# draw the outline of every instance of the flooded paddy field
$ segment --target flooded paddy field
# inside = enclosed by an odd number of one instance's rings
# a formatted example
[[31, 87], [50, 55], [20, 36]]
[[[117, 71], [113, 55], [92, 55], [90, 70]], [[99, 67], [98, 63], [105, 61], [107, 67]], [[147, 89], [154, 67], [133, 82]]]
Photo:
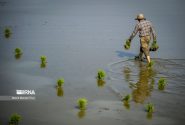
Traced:
[[[16, 96], [16, 90], [34, 90], [36, 95], [32, 95], [36, 100], [0, 100], [0, 124], [4, 125], [7, 124], [12, 113], [17, 113], [22, 116], [22, 120], [19, 125], [62, 125], [92, 125], [96, 124], [119, 125], [132, 125], [137, 123], [139, 125], [177, 125], [184, 124], [185, 120], [185, 97], [185, 62], [184, 23], [185, 19], [184, 8], [185, 2], [179, 0], [175, 1], [171, 0], [163, 2], [159, 0], [148, 1], [146, 0], [137, 1], [121, 0], [55, 0], [51, 1], [47, 0], [35, 0], [31, 1], [25, 0], [14, 1], [8, 0], [0, 0], [0, 76], [0, 99], [4, 96]], [[157, 52], [151, 52], [152, 60], [155, 62], [153, 68], [147, 68], [146, 63], [134, 60], [134, 56], [138, 54], [139, 50], [139, 40], [136, 36], [131, 45], [131, 49], [127, 51], [123, 49], [123, 43], [128, 38], [134, 27], [135, 23], [134, 18], [139, 12], [143, 12], [147, 19], [151, 20], [156, 30], [158, 43], [160, 47]], [[77, 106], [77, 100], [82, 97], [88, 100], [87, 111], [79, 110]], [[98, 69], [104, 69], [107, 75], [104, 83], [100, 82], [96, 79]], [[148, 116], [145, 107], [148, 102], [154, 104], [154, 111], [152, 115]], [[167, 83], [164, 90], [158, 90], [158, 82], [161, 77], [166, 79]], [[22, 54], [19, 58], [15, 58], [14, 48], [22, 48]], [[47, 56], [47, 62], [45, 67], [41, 67], [40, 60], [40, 56]], [[4, 30], [7, 26], [12, 32], [9, 38], [4, 38]], [[56, 87], [57, 81], [61, 76], [65, 81], [63, 87]], [[122, 100], [128, 93], [131, 97], [129, 104], [124, 104]]]

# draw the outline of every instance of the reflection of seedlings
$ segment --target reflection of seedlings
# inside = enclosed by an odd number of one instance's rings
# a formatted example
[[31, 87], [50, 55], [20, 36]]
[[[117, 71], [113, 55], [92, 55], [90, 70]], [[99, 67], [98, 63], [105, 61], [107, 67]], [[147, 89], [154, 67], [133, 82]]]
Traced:
[[83, 118], [86, 114], [85, 110], [80, 110], [78, 113], [78, 117], [81, 118]]
[[149, 118], [149, 120], [152, 119], [153, 115], [153, 114], [148, 112], [146, 116], [148, 120]]
[[148, 103], [145, 108], [146, 108], [147, 113], [153, 113], [154, 111], [154, 105], [152, 103]]
[[46, 67], [46, 63], [41, 63], [40, 66], [40, 68], [45, 68]]
[[123, 71], [125, 75], [125, 78], [127, 82], [130, 80], [130, 75], [131, 71], [130, 68], [126, 67], [124, 67], [124, 71]]
[[131, 82], [130, 81], [129, 86], [131, 89], [136, 89], [137, 87], [137, 83], [133, 83]]
[[47, 57], [45, 56], [41, 56], [40, 58], [41, 62], [40, 66], [41, 68], [45, 68], [46, 66], [47, 60], [46, 62]]
[[103, 87], [105, 85], [105, 81], [100, 79], [97, 79], [97, 83], [98, 87]]
[[130, 104], [129, 103], [131, 98], [130, 95], [126, 95], [122, 100], [124, 105], [127, 109], [130, 109]]
[[152, 79], [150, 85], [150, 90], [152, 91], [154, 87], [155, 83], [155, 81], [156, 80]]
[[15, 59], [17, 59], [17, 60], [21, 58], [22, 55], [15, 55], [17, 54], [14, 55]]
[[86, 110], [87, 104], [88, 104], [88, 100], [85, 98], [79, 98], [77, 101], [79, 109], [82, 110]]
[[5, 28], [4, 30], [4, 34], [5, 38], [10, 38], [10, 37], [12, 33], [10, 28]]
[[10, 122], [9, 120], [10, 125], [18, 125], [22, 118], [19, 114], [15, 113], [16, 114], [12, 114], [10, 118]]
[[65, 79], [61, 78], [57, 80], [57, 84], [59, 87], [63, 86], [64, 82], [64, 80]]
[[166, 79], [162, 78], [160, 78], [158, 82], [158, 89], [160, 90], [164, 90], [166, 86], [167, 82], [166, 83]]
[[154, 65], [154, 61], [151, 60], [150, 63], [148, 63], [147, 67], [150, 68]]
[[97, 75], [97, 79], [101, 80], [105, 80], [104, 79], [106, 76], [106, 72], [104, 70], [100, 69], [99, 68]]
[[126, 109], [130, 109], [130, 103], [126, 101], [124, 101], [123, 104]]
[[57, 89], [57, 96], [61, 96], [60, 97], [64, 95], [64, 92], [62, 87], [60, 86], [58, 86]]
[[15, 48], [14, 53], [15, 53], [15, 57], [16, 59], [20, 59], [23, 53], [21, 49], [19, 48]]

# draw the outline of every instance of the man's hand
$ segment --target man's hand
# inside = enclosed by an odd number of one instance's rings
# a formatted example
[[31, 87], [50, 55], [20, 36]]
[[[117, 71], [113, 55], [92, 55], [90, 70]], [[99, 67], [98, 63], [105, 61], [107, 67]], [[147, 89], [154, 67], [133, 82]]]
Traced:
[[124, 48], [127, 50], [130, 48], [131, 40], [129, 39], [127, 39], [125, 43]]
[[131, 39], [130, 38], [127, 40], [131, 42]]
[[156, 39], [154, 39], [152, 44], [150, 48], [150, 51], [157, 51], [157, 50], [159, 47], [157, 43]]

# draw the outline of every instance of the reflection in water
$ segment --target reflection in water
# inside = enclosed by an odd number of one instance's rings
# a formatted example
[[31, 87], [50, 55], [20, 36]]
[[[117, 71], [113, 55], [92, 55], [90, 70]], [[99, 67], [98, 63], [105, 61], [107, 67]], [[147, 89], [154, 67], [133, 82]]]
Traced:
[[[155, 83], [154, 76], [156, 75], [155, 71], [151, 68], [147, 68], [142, 62], [137, 62], [139, 63], [134, 65], [138, 65], [139, 71], [138, 78], [138, 82], [134, 84], [133, 83], [129, 84], [133, 87], [130, 87], [133, 89], [132, 94], [133, 100], [137, 103], [143, 103], [148, 96], [150, 96], [152, 89], [153, 91], [154, 83]], [[128, 77], [131, 72], [131, 70], [127, 70], [130, 68], [126, 67], [125, 67], [124, 71], [125, 75], [125, 79], [128, 81], [130, 81], [130, 77]]]
[[149, 113], [149, 111], [146, 116], [147, 119], [152, 119], [153, 117], [153, 113]]
[[46, 68], [46, 63], [41, 63], [40, 66], [40, 68]]
[[57, 86], [57, 90], [56, 88], [57, 92], [57, 96], [62, 97], [64, 94], [63, 88], [61, 86]]
[[124, 73], [125, 79], [128, 83], [130, 79], [130, 75], [131, 71], [129, 67], [124, 67], [124, 72], [123, 70]]
[[19, 60], [17, 59], [20, 59], [22, 56], [22, 54], [15, 54], [14, 58], [15, 56], [15, 59]]
[[123, 105], [126, 109], [130, 109], [130, 103], [127, 101], [123, 101]]
[[85, 117], [86, 113], [86, 111], [84, 110], [80, 110], [77, 114], [80, 119]]
[[8, 34], [3, 35], [6, 37], [4, 38], [8, 38], [6, 39], [10, 38], [10, 36], [12, 35]]
[[97, 80], [97, 86], [100, 87], [104, 87], [104, 86], [106, 82], [104, 80], [98, 79]]

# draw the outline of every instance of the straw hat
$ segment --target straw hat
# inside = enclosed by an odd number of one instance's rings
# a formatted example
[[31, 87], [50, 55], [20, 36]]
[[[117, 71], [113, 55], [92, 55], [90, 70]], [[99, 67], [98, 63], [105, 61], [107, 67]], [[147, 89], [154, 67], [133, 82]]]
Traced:
[[145, 19], [144, 14], [140, 13], [140, 15], [139, 13], [135, 19], [136, 20], [143, 20], [144, 19], [145, 21], [146, 17]]

